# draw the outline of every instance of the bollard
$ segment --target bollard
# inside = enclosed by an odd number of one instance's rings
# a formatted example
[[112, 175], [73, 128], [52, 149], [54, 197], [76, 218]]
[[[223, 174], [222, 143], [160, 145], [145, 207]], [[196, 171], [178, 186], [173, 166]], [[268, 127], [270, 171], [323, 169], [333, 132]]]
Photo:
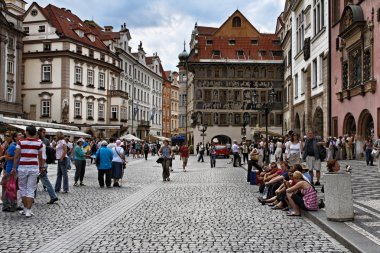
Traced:
[[352, 195], [351, 174], [345, 173], [326, 173], [324, 176], [325, 183], [324, 187], [325, 201], [325, 205], [326, 216], [328, 220], [337, 221], [350, 221], [354, 219], [354, 212]]

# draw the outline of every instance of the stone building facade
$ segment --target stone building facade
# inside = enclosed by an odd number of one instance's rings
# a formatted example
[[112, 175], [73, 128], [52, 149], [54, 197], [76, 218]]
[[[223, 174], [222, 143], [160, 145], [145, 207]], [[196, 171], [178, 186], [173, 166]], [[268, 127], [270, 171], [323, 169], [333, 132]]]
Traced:
[[[203, 137], [197, 127], [198, 124], [208, 125], [204, 141], [209, 142], [215, 138], [221, 143], [230, 143], [234, 140], [240, 140], [244, 137], [250, 140], [256, 136], [265, 132], [265, 116], [262, 112], [255, 110], [252, 101], [253, 90], [257, 91], [259, 104], [268, 102], [268, 94], [273, 88], [277, 96], [272, 110], [268, 116], [269, 128], [269, 135], [281, 135], [283, 118], [282, 111], [283, 67], [281, 43], [278, 37], [274, 34], [262, 34], [237, 10], [218, 28], [200, 26], [196, 24], [192, 34], [191, 49], [188, 61], [188, 69], [194, 76], [192, 84], [193, 97], [191, 113], [195, 144], [203, 141]], [[246, 124], [245, 132], [243, 128]]]
[[22, 79], [23, 75], [22, 58], [23, 39], [24, 35], [22, 31], [22, 19], [17, 15], [21, 14], [15, 11], [13, 7], [2, 0], [0, 0], [0, 115], [12, 117], [23, 117], [21, 89], [23, 81]]
[[331, 2], [331, 42], [330, 46], [331, 50], [331, 107], [332, 135], [337, 136], [350, 135], [355, 136], [356, 142], [356, 153], [360, 155], [363, 151], [362, 147], [366, 138], [369, 137], [376, 139], [380, 138], [380, 93], [377, 87], [380, 74], [380, 1], [373, 0], [359, 1], [336, 0]]

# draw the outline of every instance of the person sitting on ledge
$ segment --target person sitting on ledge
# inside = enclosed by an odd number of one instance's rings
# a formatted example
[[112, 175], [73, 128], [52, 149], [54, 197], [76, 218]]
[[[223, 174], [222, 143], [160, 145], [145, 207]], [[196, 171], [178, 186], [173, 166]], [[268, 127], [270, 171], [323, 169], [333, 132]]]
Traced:
[[306, 211], [313, 211], [318, 210], [318, 197], [316, 191], [310, 183], [304, 180], [301, 172], [297, 171], [293, 173], [293, 180], [297, 183], [293, 186], [289, 188], [289, 183], [285, 183], [287, 199], [289, 204], [292, 210], [286, 214], [289, 216], [301, 216], [300, 210], [302, 209]]

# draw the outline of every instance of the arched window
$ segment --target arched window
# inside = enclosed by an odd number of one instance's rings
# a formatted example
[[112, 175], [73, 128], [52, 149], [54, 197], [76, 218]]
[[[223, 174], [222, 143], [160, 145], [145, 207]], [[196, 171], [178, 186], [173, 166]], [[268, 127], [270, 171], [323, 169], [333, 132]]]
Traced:
[[241, 27], [241, 21], [240, 17], [234, 17], [232, 22], [232, 26], [235, 27]]

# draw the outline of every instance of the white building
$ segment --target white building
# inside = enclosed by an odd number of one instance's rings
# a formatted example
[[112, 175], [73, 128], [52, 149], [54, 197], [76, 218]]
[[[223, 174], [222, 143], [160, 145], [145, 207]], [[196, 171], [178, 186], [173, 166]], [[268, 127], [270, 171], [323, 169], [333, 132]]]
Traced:
[[297, 0], [292, 2], [291, 12], [292, 47], [291, 60], [292, 58], [293, 99], [293, 107], [294, 111], [286, 121], [291, 123], [290, 129], [294, 130], [302, 135], [309, 129], [314, 129], [319, 136], [326, 137], [328, 132], [327, 126], [328, 112], [328, 80], [327, 76], [329, 47], [328, 32], [328, 1], [324, 0]]

